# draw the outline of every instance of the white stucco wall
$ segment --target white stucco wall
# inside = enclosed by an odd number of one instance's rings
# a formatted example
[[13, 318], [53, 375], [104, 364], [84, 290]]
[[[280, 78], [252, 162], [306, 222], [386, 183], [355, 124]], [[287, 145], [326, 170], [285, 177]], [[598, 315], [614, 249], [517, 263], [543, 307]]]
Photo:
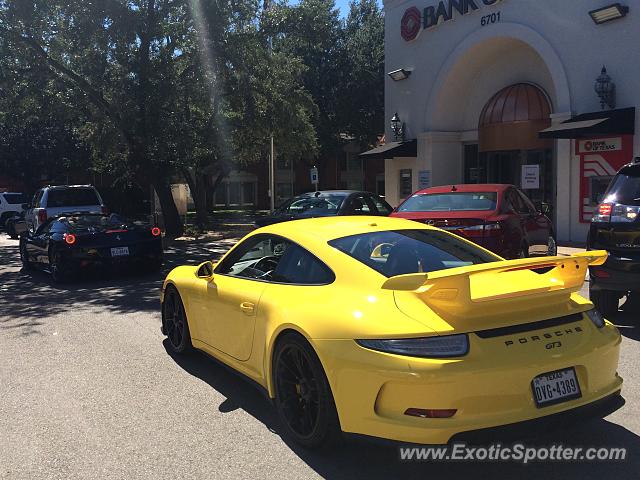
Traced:
[[[406, 138], [418, 138], [418, 158], [412, 162], [402, 161], [403, 167], [396, 167], [396, 162], [387, 160], [386, 197], [392, 203], [397, 203], [397, 171], [412, 165], [414, 182], [420, 169], [432, 169], [433, 185], [462, 181], [463, 142], [472, 140], [476, 132], [479, 113], [490, 97], [502, 88], [515, 83], [524, 82], [537, 84], [548, 94], [554, 114], [561, 116], [601, 110], [592, 86], [604, 63], [617, 86], [617, 108], [640, 106], [640, 49], [636, 48], [640, 39], [640, 5], [627, 1], [630, 11], [626, 18], [596, 26], [587, 13], [608, 3], [601, 0], [503, 0], [491, 6], [482, 6], [482, 0], [474, 0], [482, 8], [463, 17], [454, 12], [454, 18], [428, 30], [423, 30], [415, 40], [407, 43], [400, 35], [401, 18], [407, 8], [414, 6], [419, 9], [438, 4], [438, 0], [385, 0], [385, 43], [387, 72], [400, 68], [413, 70], [408, 80], [396, 82], [387, 77], [385, 87], [385, 111], [389, 119], [396, 111], [406, 126]], [[556, 203], [558, 238], [562, 241], [584, 242], [588, 225], [579, 222], [579, 165], [574, 157], [570, 141], [559, 140], [554, 149], [557, 173], [557, 194]], [[500, 21], [487, 26], [481, 26], [481, 16], [500, 11]], [[640, 134], [634, 138], [635, 155], [640, 155]], [[640, 107], [635, 122], [640, 125]]]

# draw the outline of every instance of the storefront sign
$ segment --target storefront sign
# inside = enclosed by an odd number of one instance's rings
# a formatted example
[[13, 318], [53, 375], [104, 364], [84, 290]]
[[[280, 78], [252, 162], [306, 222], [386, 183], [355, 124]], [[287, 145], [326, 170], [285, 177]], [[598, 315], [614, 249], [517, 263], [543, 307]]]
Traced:
[[418, 173], [418, 189], [423, 189], [431, 187], [431, 170], [420, 170]]
[[581, 200], [580, 207], [580, 221], [584, 223], [590, 222], [595, 208], [602, 200], [607, 187], [612, 178], [620, 168], [632, 159], [633, 151], [633, 135], [626, 135], [618, 137], [609, 137], [580, 140], [575, 141], [575, 150], [580, 159], [580, 196]]
[[521, 176], [521, 189], [540, 189], [540, 166], [536, 164], [534, 165], [522, 165]]
[[601, 152], [618, 151], [622, 149], [622, 137], [615, 137], [613, 138], [606, 138], [595, 140], [592, 139], [588, 140], [580, 140], [578, 144], [578, 153], [590, 153]]
[[415, 7], [411, 7], [406, 10], [401, 21], [401, 35], [405, 41], [410, 41], [416, 39], [422, 29], [430, 29], [450, 20], [454, 19], [454, 11], [459, 15], [465, 15], [477, 10], [483, 6], [490, 6], [500, 2], [503, 0], [442, 0], [438, 4], [425, 7], [422, 12]]

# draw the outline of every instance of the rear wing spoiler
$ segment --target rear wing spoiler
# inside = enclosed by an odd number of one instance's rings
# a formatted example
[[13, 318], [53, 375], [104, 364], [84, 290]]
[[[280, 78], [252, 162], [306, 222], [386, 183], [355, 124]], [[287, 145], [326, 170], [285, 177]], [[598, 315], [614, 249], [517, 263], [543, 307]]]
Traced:
[[608, 257], [607, 251], [588, 251], [568, 256], [542, 257], [500, 261], [448, 269], [428, 273], [419, 273], [395, 276], [388, 279], [383, 283], [382, 288], [388, 290], [414, 292], [428, 305], [434, 308], [442, 308], [452, 313], [461, 315], [469, 313], [486, 302], [491, 302], [491, 307], [525, 297], [544, 297], [545, 301], [557, 300], [579, 290], [583, 285], [588, 266], [602, 265]]

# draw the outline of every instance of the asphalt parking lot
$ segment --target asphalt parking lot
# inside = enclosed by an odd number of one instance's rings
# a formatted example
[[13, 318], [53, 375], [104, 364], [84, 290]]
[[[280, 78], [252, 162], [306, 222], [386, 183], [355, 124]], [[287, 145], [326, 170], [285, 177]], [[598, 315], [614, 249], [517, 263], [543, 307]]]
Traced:
[[[159, 289], [163, 275], [124, 275], [111, 278], [86, 278], [61, 286], [52, 284], [45, 273], [21, 273], [17, 243], [0, 234], [0, 478], [14, 479], [125, 478], [426, 478], [444, 474], [448, 479], [491, 478], [559, 478], [566, 479], [637, 478], [640, 467], [640, 313], [622, 312], [614, 319], [623, 334], [620, 374], [624, 377], [625, 407], [604, 419], [587, 422], [569, 430], [550, 433], [534, 441], [535, 445], [614, 446], [627, 448], [627, 461], [577, 464], [544, 462], [523, 466], [511, 463], [400, 463], [397, 447], [351, 441], [331, 452], [309, 452], [280, 437], [278, 422], [269, 402], [251, 385], [200, 353], [177, 359], [167, 353], [160, 330]], [[212, 242], [178, 242], [167, 251], [165, 272], [179, 263], [195, 263], [220, 256], [234, 242], [233, 238]]]

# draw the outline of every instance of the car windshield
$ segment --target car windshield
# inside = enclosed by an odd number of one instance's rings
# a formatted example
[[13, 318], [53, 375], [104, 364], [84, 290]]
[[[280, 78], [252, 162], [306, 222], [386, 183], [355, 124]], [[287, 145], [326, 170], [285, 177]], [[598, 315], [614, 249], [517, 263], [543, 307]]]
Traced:
[[333, 215], [337, 214], [347, 195], [343, 194], [323, 194], [319, 196], [305, 196], [297, 197], [292, 200], [279, 209], [277, 213], [294, 214], [314, 214]]
[[448, 193], [415, 194], [408, 198], [398, 209], [399, 212], [412, 212], [463, 211], [491, 211], [496, 209], [497, 203], [497, 192], [446, 192]]
[[81, 206], [89, 206], [100, 205], [100, 202], [94, 189], [90, 188], [67, 188], [63, 189], [53, 189], [48, 192], [47, 207], [57, 208], [58, 207]]
[[416, 229], [414, 230], [401, 230], [385, 231], [354, 235], [333, 240], [328, 243], [335, 248], [361, 262], [387, 277], [405, 274], [428, 272], [501, 260], [496, 256], [484, 251], [448, 233], [435, 230]]
[[3, 196], [7, 203], [12, 204], [20, 204], [27, 203], [26, 197], [22, 194], [18, 193], [4, 193]]
[[615, 176], [607, 192], [606, 197], [610, 198], [614, 201], [622, 204], [640, 206], [640, 165], [634, 165], [622, 169], [619, 174]]

